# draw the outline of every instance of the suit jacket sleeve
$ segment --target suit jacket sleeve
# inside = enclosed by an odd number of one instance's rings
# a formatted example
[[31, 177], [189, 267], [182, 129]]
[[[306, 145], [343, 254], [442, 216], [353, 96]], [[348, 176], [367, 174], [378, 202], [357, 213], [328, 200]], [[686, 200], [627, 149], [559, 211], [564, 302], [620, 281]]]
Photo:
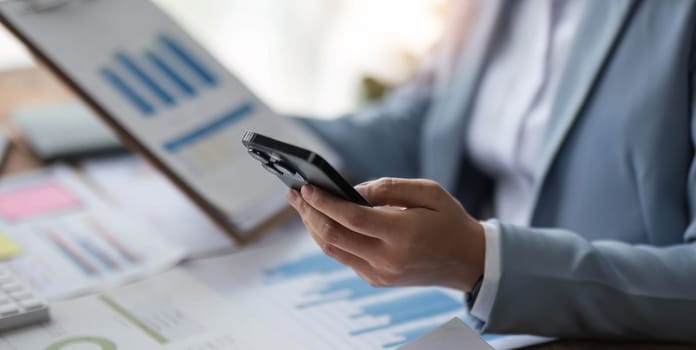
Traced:
[[557, 337], [576, 338], [590, 337], [601, 338], [652, 339], [691, 342], [696, 341], [694, 326], [696, 318], [696, 244], [692, 243], [693, 234], [688, 236], [683, 244], [665, 247], [633, 245], [615, 241], [601, 241], [589, 242], [577, 234], [565, 230], [526, 228], [503, 224], [500, 237], [501, 259], [501, 276], [495, 301], [488, 322], [482, 330], [495, 333], [527, 333]]
[[305, 118], [298, 119], [316, 133], [338, 152], [346, 165], [344, 171], [352, 180], [359, 181], [385, 176], [406, 177], [417, 177], [419, 173], [419, 161], [422, 124], [432, 102], [433, 88], [433, 73], [426, 70], [419, 74], [409, 83], [397, 89], [380, 102], [355, 113], [344, 116], [338, 119], [328, 120]]
[[[674, 245], [659, 246], [611, 241], [589, 241], [582, 236], [583, 232], [573, 232], [561, 229], [529, 228], [502, 224], [499, 238], [501, 273], [497, 293], [488, 321], [482, 328], [485, 332], [534, 334], [568, 338], [602, 338], [685, 342], [696, 343], [696, 159], [693, 154], [696, 143], [696, 97], [693, 73], [691, 79], [691, 152], [692, 158], [690, 168], [683, 176], [687, 178], [686, 187], [687, 224], [682, 232], [663, 232], [667, 236], [682, 235], [682, 242]], [[668, 153], [655, 153], [659, 156], [670, 157]], [[691, 61], [696, 66], [696, 54]]]

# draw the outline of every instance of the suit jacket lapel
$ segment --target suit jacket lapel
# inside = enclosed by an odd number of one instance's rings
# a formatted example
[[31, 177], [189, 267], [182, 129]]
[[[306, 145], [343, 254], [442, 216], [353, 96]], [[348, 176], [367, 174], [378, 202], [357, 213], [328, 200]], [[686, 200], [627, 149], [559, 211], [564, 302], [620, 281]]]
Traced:
[[451, 191], [456, 187], [456, 178], [461, 158], [457, 156], [460, 152], [467, 116], [474, 90], [478, 83], [480, 73], [497, 25], [504, 10], [503, 0], [484, 0], [479, 2], [479, 6], [484, 6], [481, 10], [473, 31], [468, 38], [459, 55], [452, 79], [452, 83], [441, 86], [437, 92], [434, 107], [431, 112], [432, 116], [425, 125], [424, 140], [421, 151], [421, 167], [424, 177], [436, 180], [443, 186]]
[[582, 107], [588, 96], [633, 7], [635, 0], [613, 0], [611, 1], [588, 1], [586, 10], [577, 36], [570, 53], [552, 109], [552, 117], [548, 128], [546, 140], [542, 148], [538, 171], [536, 175], [537, 181], [534, 200], [536, 208], [540, 193], [547, 175], [568, 133], [581, 111]]

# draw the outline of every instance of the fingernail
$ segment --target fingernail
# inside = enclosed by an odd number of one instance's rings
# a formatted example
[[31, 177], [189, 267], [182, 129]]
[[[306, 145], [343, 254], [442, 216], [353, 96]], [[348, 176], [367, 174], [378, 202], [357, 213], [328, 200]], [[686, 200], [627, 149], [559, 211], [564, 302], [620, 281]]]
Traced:
[[306, 200], [310, 200], [315, 192], [313, 186], [311, 185], [304, 185], [303, 187], [302, 185], [301, 191], [302, 197]]
[[373, 180], [370, 180], [363, 182], [355, 186], [358, 187], [366, 186], [373, 182]]

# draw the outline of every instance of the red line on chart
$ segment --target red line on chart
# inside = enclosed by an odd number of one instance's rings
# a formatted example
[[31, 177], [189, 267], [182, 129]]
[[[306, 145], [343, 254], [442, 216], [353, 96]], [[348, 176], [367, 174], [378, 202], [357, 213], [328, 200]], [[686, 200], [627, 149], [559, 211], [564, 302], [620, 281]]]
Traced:
[[110, 244], [114, 246], [125, 259], [132, 263], [137, 263], [140, 261], [140, 257], [129, 248], [117, 239], [105, 228], [97, 222], [91, 218], [86, 219], [87, 224], [93, 228], [96, 234], [97, 234]]
[[82, 270], [89, 275], [99, 275], [99, 270], [93, 265], [67, 242], [54, 230], [50, 228], [46, 228], [45, 230], [48, 237], [59, 249], [66, 256]]
[[120, 268], [118, 262], [111, 257], [89, 241], [84, 239], [77, 242], [86, 252], [90, 254], [99, 261], [106, 267], [111, 270], [119, 270]]

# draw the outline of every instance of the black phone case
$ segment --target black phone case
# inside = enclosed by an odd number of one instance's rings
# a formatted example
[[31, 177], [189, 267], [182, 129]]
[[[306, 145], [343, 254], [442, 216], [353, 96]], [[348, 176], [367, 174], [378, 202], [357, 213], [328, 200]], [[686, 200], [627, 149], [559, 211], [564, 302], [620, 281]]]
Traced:
[[330, 164], [319, 155], [311, 151], [271, 138], [248, 130], [243, 137], [242, 142], [250, 155], [261, 163], [264, 169], [276, 176], [289, 187], [299, 190], [304, 184], [312, 184], [340, 198], [365, 206], [371, 206]]

